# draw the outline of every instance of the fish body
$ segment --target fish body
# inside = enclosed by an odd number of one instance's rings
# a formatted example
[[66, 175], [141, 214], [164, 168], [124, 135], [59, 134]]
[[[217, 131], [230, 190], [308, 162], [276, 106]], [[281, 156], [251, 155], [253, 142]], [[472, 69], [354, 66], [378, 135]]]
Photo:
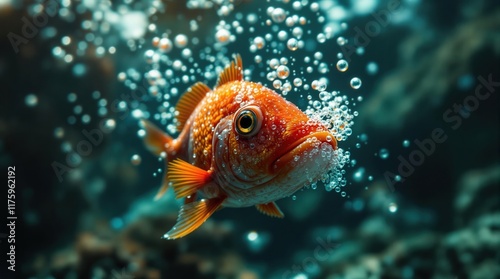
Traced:
[[[306, 185], [319, 179], [321, 175], [333, 167], [333, 152], [337, 147], [335, 138], [321, 122], [312, 120], [294, 105], [272, 90], [260, 84], [243, 80], [241, 59], [238, 54], [235, 59], [220, 75], [216, 86], [213, 90], [202, 83], [195, 83], [181, 98], [177, 106], [180, 135], [175, 140], [144, 119], [142, 123], [146, 131], [145, 144], [157, 155], [165, 153], [167, 160], [166, 175], [162, 186], [157, 197], [161, 196], [171, 184], [177, 198], [186, 198], [176, 224], [164, 237], [172, 239], [187, 235], [201, 225], [217, 209], [223, 207], [239, 207], [256, 206], [259, 211], [274, 217], [285, 216], [273, 201], [289, 196]], [[198, 201], [198, 195], [204, 198]]]

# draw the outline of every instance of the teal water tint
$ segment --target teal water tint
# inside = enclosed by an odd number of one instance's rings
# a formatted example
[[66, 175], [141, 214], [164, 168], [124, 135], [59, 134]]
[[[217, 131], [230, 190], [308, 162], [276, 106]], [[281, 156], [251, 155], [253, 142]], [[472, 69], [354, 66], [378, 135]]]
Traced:
[[[499, 6], [495, 1], [461, 3], [385, 0], [353, 1], [93, 1], [39, 0], [28, 2], [5, 1], [0, 4], [1, 37], [0, 72], [3, 87], [0, 104], [0, 163], [16, 166], [16, 276], [20, 278], [464, 278], [499, 278], [497, 265], [500, 248], [500, 191], [498, 93], [500, 83], [498, 34]], [[252, 208], [218, 210], [198, 231], [180, 240], [168, 241], [160, 237], [174, 225], [181, 202], [170, 191], [159, 201], [153, 199], [165, 173], [165, 158], [152, 156], [141, 143], [145, 132], [137, 123], [146, 117], [173, 136], [177, 136], [175, 105], [188, 87], [200, 80], [213, 88], [220, 72], [236, 53], [242, 54], [245, 78], [273, 89], [313, 118], [323, 122], [334, 133], [339, 147], [334, 168], [288, 198], [277, 201], [286, 218], [273, 219]], [[5, 238], [0, 228], [0, 246], [4, 248]]]

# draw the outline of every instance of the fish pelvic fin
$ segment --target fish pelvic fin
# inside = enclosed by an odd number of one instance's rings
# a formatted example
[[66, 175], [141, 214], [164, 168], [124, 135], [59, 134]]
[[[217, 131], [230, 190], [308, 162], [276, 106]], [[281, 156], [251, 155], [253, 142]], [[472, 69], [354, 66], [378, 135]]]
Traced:
[[232, 81], [239, 81], [243, 80], [243, 68], [241, 56], [239, 54], [235, 54], [237, 55], [234, 55], [234, 61], [231, 62], [220, 74], [217, 83], [216, 87]]
[[257, 204], [256, 206], [257, 210], [266, 215], [273, 217], [280, 218], [284, 218], [284, 214], [283, 213], [279, 208], [275, 202], [269, 202], [271, 203], [261, 204]]
[[186, 91], [179, 100], [176, 106], [176, 109], [178, 112], [177, 118], [178, 124], [177, 128], [180, 132], [184, 127], [193, 112], [197, 106], [211, 89], [208, 86], [201, 82], [197, 82]]
[[176, 159], [168, 164], [168, 180], [172, 182], [172, 185], [177, 198], [187, 197], [195, 193], [213, 179], [210, 172], [202, 169], [191, 164], [181, 159]]
[[192, 202], [182, 206], [179, 213], [177, 221], [173, 228], [164, 235], [163, 238], [170, 239], [175, 239], [183, 237], [187, 235], [195, 230], [199, 227], [219, 208], [225, 199], [225, 197], [218, 197], [214, 198], [208, 199], [203, 199], [199, 201]]

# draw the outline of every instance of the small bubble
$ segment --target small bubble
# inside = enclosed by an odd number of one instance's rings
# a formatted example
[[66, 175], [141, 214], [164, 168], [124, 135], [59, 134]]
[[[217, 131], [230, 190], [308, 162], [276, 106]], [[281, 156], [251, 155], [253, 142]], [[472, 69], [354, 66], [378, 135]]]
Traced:
[[226, 29], [221, 29], [217, 31], [215, 35], [216, 39], [219, 43], [225, 43], [229, 42], [230, 36], [231, 36], [230, 32]]
[[136, 166], [139, 165], [140, 165], [140, 164], [142, 160], [143, 159], [139, 156], [141, 155], [135, 154], [131, 157], [131, 163]]
[[292, 87], [290, 83], [287, 81], [282, 85], [282, 89], [283, 93], [291, 91]]
[[279, 80], [277, 79], [273, 81], [273, 86], [276, 90], [277, 89], [281, 88], [282, 82]]
[[255, 45], [257, 49], [261, 49], [265, 46], [265, 42], [264, 38], [263, 38], [259, 36], [257, 37], [255, 37], [253, 41], [253, 45]]
[[389, 157], [389, 151], [387, 149], [383, 148], [381, 150], [380, 148], [379, 155], [380, 158], [385, 160], [386, 159]]
[[347, 39], [345, 39], [345, 38], [341, 36], [337, 38], [337, 43], [339, 46], [343, 46], [347, 43]]
[[28, 94], [25, 98], [25, 104], [29, 107], [35, 107], [38, 103], [38, 97], [36, 95], [32, 94]]
[[287, 32], [283, 30], [282, 30], [278, 32], [278, 38], [280, 41], [284, 41], [287, 40], [288, 36]]
[[320, 32], [317, 36], [317, 41], [320, 43], [324, 43], [326, 41], [326, 37], [325, 34], [321, 33]]
[[62, 127], [58, 127], [54, 129], [54, 137], [57, 138], [63, 138], [64, 134], [64, 129]]
[[[159, 40], [158, 46], [160, 51], [167, 53], [171, 51], [173, 45], [171, 40], [167, 38], [163, 38]], [[151, 56], [154, 53], [150, 53]]]
[[282, 79], [286, 79], [289, 75], [289, 68], [287, 66], [281, 65], [276, 69], [277, 75], [278, 77]]
[[392, 203], [389, 204], [388, 207], [389, 212], [393, 213], [397, 212], [398, 208], [398, 205], [397, 204], [392, 202]]
[[275, 8], [272, 12], [271, 17], [274, 22], [279, 23], [283, 22], [286, 18], [286, 13], [284, 9], [280, 8]]
[[175, 38], [174, 41], [175, 46], [179, 48], [184, 48], [188, 43], [188, 37], [186, 35], [182, 34], [178, 34]]
[[343, 59], [342, 59], [337, 62], [336, 67], [340, 72], [344, 72], [348, 70], [348, 66], [349, 66], [347, 61]]
[[369, 62], [366, 67], [366, 71], [371, 75], [375, 75], [378, 71], [378, 65], [374, 62]]
[[405, 146], [406, 148], [410, 146], [410, 141], [408, 140], [404, 140], [402, 144], [404, 148]]
[[293, 38], [290, 38], [287, 42], [287, 46], [289, 50], [294, 51], [298, 49], [298, 43], [297, 39]]
[[302, 80], [299, 78], [295, 78], [293, 81], [294, 86], [299, 87], [302, 85]]
[[113, 131], [116, 126], [116, 121], [113, 119], [107, 119], [105, 122], [105, 126], [108, 132], [109, 131]]
[[297, 199], [296, 195], [293, 195], [292, 197], [292, 201], [293, 199], [294, 201]]
[[269, 65], [271, 69], [277, 69], [279, 65], [280, 64], [278, 59], [274, 58], [269, 61]]
[[358, 89], [360, 88], [362, 84], [361, 79], [360, 79], [356, 77], [355, 77], [351, 79], [350, 84], [353, 89]]

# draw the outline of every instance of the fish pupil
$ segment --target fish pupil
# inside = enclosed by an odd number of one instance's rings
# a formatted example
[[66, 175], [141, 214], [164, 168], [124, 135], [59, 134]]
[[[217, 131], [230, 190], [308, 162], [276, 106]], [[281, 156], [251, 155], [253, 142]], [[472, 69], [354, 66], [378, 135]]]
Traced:
[[253, 119], [250, 114], [244, 114], [246, 115], [242, 115], [242, 117], [240, 119], [240, 123], [239, 123], [241, 128], [247, 130], [245, 129], [250, 129], [253, 123]]

